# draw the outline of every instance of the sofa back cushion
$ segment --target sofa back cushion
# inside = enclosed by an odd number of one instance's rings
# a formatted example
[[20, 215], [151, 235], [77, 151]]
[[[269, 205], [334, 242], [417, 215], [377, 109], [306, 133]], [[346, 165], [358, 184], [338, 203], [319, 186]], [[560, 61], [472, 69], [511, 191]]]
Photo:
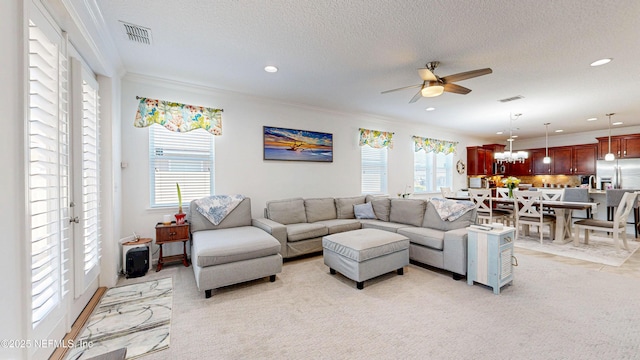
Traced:
[[465, 228], [475, 223], [476, 219], [476, 209], [467, 212], [454, 221], [442, 220], [434, 205], [429, 201], [426, 205], [426, 209], [422, 226], [429, 228], [445, 231], [462, 228]]
[[312, 223], [318, 221], [336, 219], [336, 210], [335, 203], [333, 198], [317, 198], [313, 199], [304, 199], [304, 203], [307, 222]]
[[416, 226], [420, 226], [422, 225], [425, 212], [425, 201], [417, 199], [391, 199], [391, 205], [389, 218], [391, 222], [406, 224]]
[[302, 198], [293, 198], [287, 199], [270, 201], [266, 203], [267, 211], [267, 217], [272, 220], [285, 225], [297, 223], [303, 223], [307, 222], [305, 210], [304, 201]]
[[390, 217], [391, 201], [389, 198], [373, 198], [371, 201], [372, 206], [377, 219], [384, 221], [390, 221]]
[[250, 198], [245, 197], [236, 208], [232, 211], [217, 225], [215, 225], [199, 212], [195, 204], [195, 200], [191, 201], [187, 215], [187, 219], [190, 225], [190, 231], [193, 232], [204, 230], [212, 230], [245, 226], [251, 226], [252, 223], [251, 218], [251, 203]]
[[337, 198], [336, 197], [335, 202], [337, 213], [337, 219], [354, 219], [355, 217], [353, 206], [356, 205], [365, 203], [365, 196], [355, 196], [357, 197]]

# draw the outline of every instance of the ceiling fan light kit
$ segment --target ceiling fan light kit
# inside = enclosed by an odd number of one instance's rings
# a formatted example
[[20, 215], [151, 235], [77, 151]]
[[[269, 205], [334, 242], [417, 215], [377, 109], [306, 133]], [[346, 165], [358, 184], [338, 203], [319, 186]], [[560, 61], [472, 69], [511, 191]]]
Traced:
[[413, 85], [381, 92], [381, 94], [412, 88], [419, 88], [418, 92], [408, 103], [414, 103], [421, 97], [433, 97], [440, 96], [444, 92], [448, 92], [465, 95], [472, 91], [470, 89], [453, 83], [460, 81], [488, 74], [492, 73], [492, 69], [488, 68], [479, 69], [450, 75], [442, 78], [434, 74], [435, 69], [441, 64], [437, 61], [433, 61], [426, 64], [426, 67], [418, 69], [418, 73], [423, 82], [420, 84]]

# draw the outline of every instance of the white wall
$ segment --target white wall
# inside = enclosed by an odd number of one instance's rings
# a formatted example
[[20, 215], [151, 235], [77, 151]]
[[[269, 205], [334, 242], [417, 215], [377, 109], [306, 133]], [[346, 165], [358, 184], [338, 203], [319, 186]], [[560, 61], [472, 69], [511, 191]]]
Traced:
[[[0, 308], [0, 339], [26, 339], [27, 324], [25, 315], [30, 303], [25, 297], [30, 278], [25, 258], [25, 240], [24, 169], [24, 113], [23, 104], [24, 92], [23, 79], [25, 71], [23, 65], [23, 0], [2, 0], [0, 4], [0, 12], [5, 15], [0, 24], [1, 33], [8, 35], [0, 37], [4, 55], [0, 57], [0, 95], [3, 105], [3, 129], [0, 133], [0, 153], [4, 154], [3, 159], [3, 168], [5, 172], [0, 178], [0, 186], [3, 190], [2, 201], [0, 201], [0, 222], [3, 232], [0, 242], [3, 255], [0, 264], [0, 270], [3, 275], [0, 279], [0, 286], [4, 294]], [[26, 353], [23, 349], [1, 347], [0, 352], [0, 359], [16, 359], [24, 357]]]
[[[122, 161], [128, 164], [122, 172], [123, 219], [122, 235], [126, 236], [133, 231], [146, 237], [155, 238], [154, 225], [166, 214], [174, 214], [177, 209], [154, 210], [149, 208], [148, 165], [148, 129], [132, 127], [138, 102], [136, 96], [154, 98], [210, 107], [223, 108], [223, 135], [215, 138], [216, 163], [215, 194], [241, 193], [252, 198], [252, 215], [261, 218], [266, 201], [291, 197], [354, 196], [360, 194], [360, 149], [358, 145], [359, 127], [395, 132], [394, 148], [389, 151], [389, 193], [393, 195], [404, 191], [405, 186], [413, 184], [413, 135], [460, 141], [455, 161], [462, 159], [466, 164], [466, 146], [482, 144], [482, 140], [460, 136], [432, 125], [402, 122], [359, 114], [350, 114], [315, 108], [279, 103], [272, 100], [164, 80], [127, 74], [122, 81]], [[332, 133], [334, 138], [334, 163], [263, 161], [263, 134], [264, 125]], [[454, 188], [466, 187], [466, 176], [454, 172]], [[182, 249], [176, 244], [172, 252], [178, 252]]]
[[[597, 143], [596, 137], [605, 137], [609, 135], [608, 128], [604, 130], [592, 131], [568, 134], [550, 134], [548, 139], [549, 147], [564, 146], [593, 143]], [[522, 139], [518, 139], [513, 143], [514, 150], [524, 149], [545, 148], [545, 137], [538, 137], [540, 138]], [[640, 126], [630, 126], [628, 127], [613, 127], [611, 131], [612, 136], [628, 134], [640, 133]]]

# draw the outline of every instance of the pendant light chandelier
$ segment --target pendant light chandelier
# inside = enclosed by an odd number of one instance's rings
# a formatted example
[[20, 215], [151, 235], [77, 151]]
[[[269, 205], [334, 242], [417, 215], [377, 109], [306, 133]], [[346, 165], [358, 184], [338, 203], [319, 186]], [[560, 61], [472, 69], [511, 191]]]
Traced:
[[550, 164], [551, 162], [551, 158], [549, 157], [548, 146], [548, 125], [550, 125], [550, 123], [545, 123], [546, 132], [545, 139], [545, 156], [543, 159], [543, 163], [546, 164]]
[[509, 137], [510, 138], [506, 140], [509, 142], [509, 151], [499, 152], [495, 153], [494, 156], [495, 161], [499, 163], [514, 163], [518, 162], [523, 163], [528, 157], [528, 152], [524, 151], [513, 152], [512, 145], [513, 145], [514, 137], [512, 133], [512, 125], [513, 121], [517, 120], [522, 114], [518, 113], [514, 115], [515, 119], [510, 115]]
[[610, 113], [605, 115], [608, 116], [609, 122], [609, 126], [608, 145], [608, 152], [605, 156], [605, 161], [613, 161], [615, 160], [615, 156], [611, 151], [611, 116], [615, 114], [616, 113]]

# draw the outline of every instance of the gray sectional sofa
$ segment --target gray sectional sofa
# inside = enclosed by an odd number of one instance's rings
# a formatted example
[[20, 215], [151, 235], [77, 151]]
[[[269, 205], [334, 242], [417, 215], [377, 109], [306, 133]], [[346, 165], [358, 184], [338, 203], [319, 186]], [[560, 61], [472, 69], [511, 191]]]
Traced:
[[[322, 251], [322, 237], [326, 235], [363, 228], [374, 228], [398, 233], [410, 239], [409, 255], [411, 260], [452, 272], [456, 279], [466, 275], [467, 255], [467, 227], [476, 222], [476, 212], [475, 208], [453, 221], [443, 221], [431, 201], [419, 199], [408, 199], [365, 196], [339, 198], [321, 198], [307, 199], [299, 198], [271, 201], [266, 203], [265, 218], [252, 219], [252, 225], [261, 228], [277, 239], [281, 245], [280, 253], [285, 259]], [[369, 203], [373, 211], [369, 219], [355, 218], [354, 206], [360, 211], [360, 205]]]

